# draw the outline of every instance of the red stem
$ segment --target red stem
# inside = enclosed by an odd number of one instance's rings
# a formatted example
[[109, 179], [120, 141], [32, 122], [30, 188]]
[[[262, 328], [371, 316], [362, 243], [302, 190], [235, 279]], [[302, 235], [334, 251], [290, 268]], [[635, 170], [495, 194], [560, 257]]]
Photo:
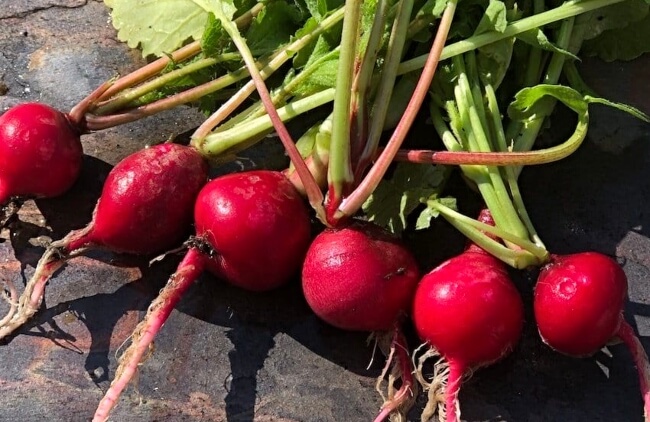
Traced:
[[452, 151], [414, 150], [399, 150], [395, 157], [395, 161], [410, 162], [424, 164], [457, 165], [483, 165], [498, 166], [529, 165], [544, 164], [558, 160], [560, 158], [554, 157], [550, 157], [546, 158], [537, 151], [519, 152], [486, 152]]
[[460, 422], [460, 411], [458, 399], [458, 396], [462, 379], [465, 369], [464, 365], [455, 361], [449, 361], [449, 373], [445, 390], [445, 412], [446, 416], [444, 422]]
[[634, 362], [637, 368], [640, 386], [640, 389], [644, 404], [644, 418], [646, 422], [650, 422], [650, 363], [647, 355], [640, 341], [634, 332], [633, 328], [624, 319], [616, 335], [625, 343], [631, 354]]
[[176, 270], [175, 274], [171, 276], [167, 284], [161, 291], [159, 295], [151, 304], [144, 318], [135, 329], [132, 336], [131, 343], [120, 359], [120, 363], [116, 373], [116, 377], [100, 402], [93, 418], [93, 422], [102, 422], [107, 420], [110, 412], [115, 405], [121, 393], [135, 375], [143, 357], [149, 349], [155, 337], [160, 330], [172, 311], [188, 289], [200, 275], [205, 268], [206, 258], [195, 248], [190, 248]]

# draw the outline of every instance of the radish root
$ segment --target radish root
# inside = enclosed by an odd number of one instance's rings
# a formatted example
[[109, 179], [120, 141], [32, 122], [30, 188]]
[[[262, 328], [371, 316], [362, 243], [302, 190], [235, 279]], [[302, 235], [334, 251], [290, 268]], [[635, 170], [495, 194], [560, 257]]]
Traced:
[[[415, 371], [415, 377], [424, 390], [427, 394], [428, 400], [426, 405], [421, 414], [421, 422], [427, 422], [437, 413], [440, 421], [446, 421], [447, 417], [445, 405], [445, 394], [450, 373], [450, 366], [448, 362], [442, 358], [440, 353], [434, 347], [430, 347], [427, 351], [417, 359], [417, 365], [414, 361]], [[424, 377], [423, 370], [424, 362], [431, 358], [438, 359], [433, 368], [433, 375], [430, 382]], [[415, 351], [414, 355], [421, 349], [428, 345], [424, 343]]]
[[68, 260], [77, 256], [86, 250], [86, 247], [76, 249], [71, 252], [70, 244], [85, 234], [86, 229], [73, 232], [64, 238], [51, 244], [40, 259], [33, 275], [27, 283], [23, 292], [17, 302], [16, 306], [10, 310], [11, 317], [7, 318], [9, 314], [0, 321], [0, 339], [7, 337], [31, 318], [37, 312], [41, 305], [44, 295], [45, 287], [47, 283], [56, 271], [62, 267]]
[[197, 248], [190, 248], [178, 267], [176, 273], [171, 276], [166, 285], [160, 292], [158, 296], [150, 305], [144, 318], [136, 327], [131, 337], [131, 343], [121, 356], [115, 377], [98, 406], [92, 422], [102, 422], [107, 420], [110, 412], [115, 405], [120, 395], [137, 373], [138, 366], [153, 353], [153, 341], [172, 311], [181, 299], [183, 295], [199, 276], [204, 268], [204, 257]]
[[644, 404], [644, 421], [650, 422], [650, 363], [647, 355], [640, 341], [634, 332], [633, 328], [624, 319], [619, 329], [617, 335], [625, 344], [631, 353], [633, 360], [637, 368], [640, 385], [640, 389]]
[[[389, 417], [392, 422], [404, 422], [409, 411], [413, 406], [417, 392], [417, 384], [413, 381], [411, 361], [405, 338], [397, 325], [391, 332], [378, 337], [378, 345], [386, 357], [386, 364], [376, 382], [376, 389], [384, 401], [380, 412], [373, 422], [380, 422]], [[385, 395], [382, 386], [387, 375], [388, 378]]]

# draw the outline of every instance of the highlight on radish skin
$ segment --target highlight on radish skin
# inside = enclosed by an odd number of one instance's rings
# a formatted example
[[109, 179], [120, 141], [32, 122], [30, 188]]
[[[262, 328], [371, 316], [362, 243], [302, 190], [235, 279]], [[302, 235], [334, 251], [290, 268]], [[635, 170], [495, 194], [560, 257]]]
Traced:
[[263, 170], [230, 174], [214, 179], [207, 183], [197, 196], [194, 213], [196, 236], [188, 242], [189, 250], [168, 282], [150, 306], [145, 317], [134, 330], [130, 345], [121, 356], [114, 380], [98, 406], [93, 421], [105, 421], [125, 388], [136, 373], [138, 367], [157, 334], [176, 305], [204, 270], [208, 270], [219, 278], [250, 291], [263, 291], [276, 288], [286, 283], [298, 272], [311, 238], [311, 225], [308, 209], [303, 199], [296, 189], [282, 173]]
[[12, 315], [0, 329], [0, 338], [4, 338], [21, 326], [35, 313], [41, 304], [47, 282], [58, 269], [68, 260], [91, 248], [103, 248], [116, 252], [146, 255], [164, 251], [181, 242], [190, 229], [193, 206], [196, 196], [207, 180], [208, 165], [195, 149], [181, 145], [165, 143], [139, 151], [125, 158], [112, 169], [106, 181], [89, 225], [83, 229], [72, 231], [64, 238], [51, 244], [41, 258], [16, 307], [11, 310]]
[[49, 106], [39, 103], [24, 103], [13, 107], [0, 116], [0, 208], [13, 196], [30, 197], [55, 197], [67, 191], [75, 182], [81, 169], [83, 154], [79, 131], [74, 127], [65, 114]]
[[[423, 277], [415, 293], [412, 315], [415, 328], [419, 337], [430, 349], [420, 357], [416, 377], [428, 392], [429, 401], [422, 413], [422, 421], [430, 420], [437, 411], [441, 421], [458, 422], [460, 418], [458, 395], [462, 378], [471, 370], [494, 363], [511, 352], [520, 338], [524, 321], [523, 303], [517, 290], [511, 281], [504, 264], [486, 252], [469, 250], [446, 261]], [[440, 358], [434, 368], [434, 378], [428, 382], [422, 374], [423, 363], [430, 357]]]
[[592, 355], [613, 340], [621, 339], [629, 349], [638, 371], [641, 393], [644, 404], [644, 413], [646, 421], [650, 421], [650, 366], [646, 352], [633, 330], [623, 317], [624, 304], [627, 293], [627, 277], [617, 262], [605, 255], [595, 252], [584, 252], [565, 256], [554, 256], [551, 262], [541, 269], [535, 288], [534, 297], [534, 313], [540, 336], [545, 343], [558, 352], [575, 357], [584, 357]]

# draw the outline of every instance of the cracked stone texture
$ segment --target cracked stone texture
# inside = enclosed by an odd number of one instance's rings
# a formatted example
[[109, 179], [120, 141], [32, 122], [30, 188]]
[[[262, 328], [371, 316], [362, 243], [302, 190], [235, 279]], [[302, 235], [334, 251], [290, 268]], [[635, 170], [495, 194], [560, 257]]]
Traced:
[[[320, 322], [308, 311], [296, 282], [276, 292], [251, 296], [205, 275], [186, 295], [158, 337], [154, 354], [142, 365], [138, 385], [126, 391], [113, 416], [113, 421], [371, 421], [382, 403], [373, 386], [384, 362], [366, 343], [365, 333], [344, 333]], [[173, 256], [150, 266], [146, 260], [97, 252], [72, 261], [48, 286], [45, 310], [0, 349], [0, 421], [87, 421], [115, 373], [117, 352], [179, 260]], [[548, 247], [557, 254], [593, 249], [618, 257], [630, 279], [630, 299], [625, 316], [637, 329], [647, 350], [650, 346], [650, 252], [648, 204], [650, 200], [650, 128], [618, 112], [595, 105], [589, 138], [575, 155], [559, 163], [526, 169], [520, 180], [529, 211]], [[472, 422], [643, 421], [635, 370], [625, 349], [617, 345], [589, 359], [571, 359], [552, 352], [536, 336], [530, 305], [534, 274], [516, 273], [515, 277], [527, 305], [527, 325], [521, 344], [511, 356], [494, 366], [477, 371], [465, 384], [460, 395], [463, 419]], [[142, 66], [141, 56], [117, 41], [104, 4], [98, 1], [3, 0], [0, 4], [0, 111], [22, 101], [41, 100], [66, 111], [107, 78]], [[146, 145], [192, 129], [202, 121], [198, 113], [186, 108], [139, 122], [84, 136], [85, 160], [83, 174], [72, 190], [60, 198], [27, 202], [20, 211], [19, 220], [0, 232], [0, 277], [21, 285], [32, 273], [47, 239], [56, 239], [87, 222], [108, 170], [122, 157]], [[607, 98], [628, 102], [650, 112], [650, 86], [645, 81], [650, 59], [645, 57], [634, 62], [609, 64], [587, 59], [582, 63], [587, 81]], [[441, 221], [430, 231], [411, 234], [406, 238], [425, 271], [460, 250], [464, 240]], [[271, 140], [239, 164], [278, 166], [284, 164], [279, 144]], [[560, 109], [542, 142], [562, 138], [570, 133], [573, 115]], [[464, 210], [471, 213], [479, 204], [457, 179], [450, 185]], [[416, 408], [409, 420], [419, 420]]]

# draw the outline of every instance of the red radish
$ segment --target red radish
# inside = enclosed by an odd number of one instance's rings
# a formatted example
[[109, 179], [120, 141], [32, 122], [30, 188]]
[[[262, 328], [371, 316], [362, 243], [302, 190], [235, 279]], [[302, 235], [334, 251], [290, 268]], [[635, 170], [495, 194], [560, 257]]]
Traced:
[[[524, 320], [523, 303], [517, 290], [511, 281], [504, 264], [496, 258], [481, 250], [470, 247], [469, 250], [446, 261], [423, 277], [415, 293], [412, 315], [417, 335], [432, 348], [419, 359], [418, 378], [429, 391], [429, 402], [422, 414], [422, 420], [429, 420], [438, 408], [441, 420], [448, 422], [458, 422], [460, 413], [458, 395], [462, 378], [467, 372], [490, 364], [502, 358], [512, 351], [521, 336]], [[437, 363], [433, 381], [429, 383], [421, 375], [422, 362], [430, 356], [441, 356], [442, 360]], [[441, 388], [445, 403], [438, 399]]]
[[39, 261], [34, 274], [28, 283], [10, 320], [0, 328], [0, 338], [5, 337], [19, 327], [36, 312], [41, 303], [47, 281], [66, 261], [89, 248], [105, 248], [116, 252], [138, 254], [150, 254], [171, 248], [183, 239], [190, 227], [194, 202], [197, 194], [207, 180], [208, 165], [194, 148], [175, 144], [167, 143], [145, 149], [128, 156], [112, 169], [105, 183], [90, 224], [83, 229], [73, 231], [61, 240], [52, 243]]
[[116, 376], [97, 409], [93, 421], [105, 421], [121, 393], [135, 374], [141, 360], [169, 315], [186, 291], [205, 269], [233, 284], [248, 290], [261, 291], [273, 289], [287, 282], [299, 269], [310, 241], [311, 225], [307, 207], [297, 190], [281, 172], [259, 170], [226, 175], [215, 179], [204, 186], [196, 199], [194, 216], [197, 235], [184, 258], [156, 300], [151, 304], [145, 317], [133, 332], [131, 344], [120, 359], [120, 364]]
[[409, 312], [412, 296], [419, 278], [417, 263], [409, 251], [396, 239], [383, 229], [372, 223], [360, 221], [354, 221], [342, 228], [326, 229], [315, 238], [307, 253], [302, 271], [302, 283], [304, 295], [311, 309], [322, 319], [330, 324], [342, 329], [364, 331], [383, 331], [390, 330], [397, 319]]
[[630, 350], [638, 370], [646, 420], [650, 420], [650, 366], [647, 355], [632, 328], [623, 318], [623, 309], [627, 291], [627, 278], [621, 267], [612, 259], [602, 254], [594, 252], [585, 252], [564, 256], [554, 256], [552, 261], [541, 270], [534, 292], [534, 311], [539, 333], [545, 343], [560, 353], [578, 357], [590, 356], [615, 339], [621, 339]]
[[69, 189], [76, 180], [82, 166], [82, 146], [80, 140], [80, 133], [71, 123], [65, 114], [49, 106], [39, 103], [24, 103], [11, 108], [0, 117], [0, 206], [4, 205], [12, 196], [41, 197], [52, 197], [60, 195]]
[[[399, 329], [400, 322], [409, 312], [413, 294], [419, 279], [417, 264], [411, 253], [394, 237], [386, 231], [373, 223], [362, 221], [353, 221], [343, 227], [327, 229], [317, 236], [308, 250], [302, 270], [302, 288], [307, 302], [316, 315], [328, 323], [344, 330], [387, 332], [390, 337], [388, 358], [385, 372], [393, 365], [392, 379], [401, 378], [401, 387], [395, 393], [392, 381], [389, 387], [389, 395], [375, 421], [381, 421], [394, 411], [407, 409], [414, 394], [414, 385], [411, 374], [411, 361], [408, 356], [406, 342]], [[380, 334], [380, 339], [387, 334]]]

